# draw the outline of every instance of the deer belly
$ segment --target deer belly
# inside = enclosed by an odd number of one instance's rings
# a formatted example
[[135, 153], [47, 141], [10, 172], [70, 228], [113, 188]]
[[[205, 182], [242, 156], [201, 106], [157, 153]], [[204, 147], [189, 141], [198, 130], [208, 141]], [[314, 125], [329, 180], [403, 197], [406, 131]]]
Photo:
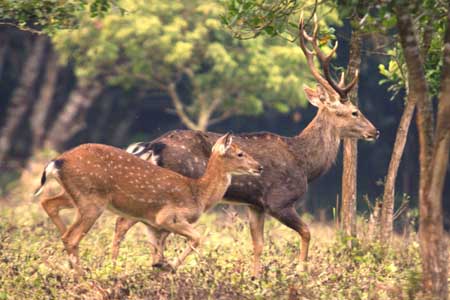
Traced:
[[154, 217], [160, 208], [152, 203], [149, 203], [143, 200], [141, 201], [131, 201], [127, 199], [113, 199], [108, 206], [108, 210], [123, 217], [141, 221], [150, 224], [154, 223]]

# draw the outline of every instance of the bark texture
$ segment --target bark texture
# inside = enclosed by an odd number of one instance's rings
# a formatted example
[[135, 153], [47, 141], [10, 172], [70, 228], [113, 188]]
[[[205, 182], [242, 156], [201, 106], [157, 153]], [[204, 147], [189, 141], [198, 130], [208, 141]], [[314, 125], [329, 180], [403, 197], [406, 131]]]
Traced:
[[100, 94], [102, 91], [102, 84], [95, 80], [88, 82], [80, 80], [70, 94], [67, 102], [62, 111], [58, 113], [55, 121], [49, 131], [44, 143], [46, 147], [58, 150], [62, 150], [66, 142], [85, 127], [85, 121], [84, 119], [87, 111], [93, 104], [95, 100]]
[[32, 101], [33, 90], [36, 84], [40, 69], [41, 63], [45, 54], [45, 50], [47, 43], [47, 38], [44, 36], [37, 36], [25, 62], [22, 70], [22, 74], [19, 83], [12, 96], [3, 127], [0, 133], [0, 164], [4, 163], [13, 144], [14, 134], [21, 123]]
[[[356, 211], [357, 189], [357, 141], [353, 139], [345, 139], [343, 147], [343, 165], [342, 188], [341, 222], [341, 228], [347, 236], [356, 236]], [[353, 30], [351, 39], [348, 69], [349, 80], [351, 80], [359, 70], [361, 62], [361, 52], [362, 38], [358, 30]], [[358, 82], [349, 96], [351, 101], [356, 105], [358, 105]]]

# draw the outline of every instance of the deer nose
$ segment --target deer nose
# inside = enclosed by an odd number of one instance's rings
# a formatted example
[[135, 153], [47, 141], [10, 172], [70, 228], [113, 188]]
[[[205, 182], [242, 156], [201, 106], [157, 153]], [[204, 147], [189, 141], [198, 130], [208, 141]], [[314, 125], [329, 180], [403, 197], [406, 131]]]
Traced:
[[261, 174], [262, 172], [264, 169], [264, 168], [261, 164], [258, 168], [258, 170]]
[[380, 135], [380, 131], [378, 129], [376, 132], [376, 137], [374, 138], [378, 139]]

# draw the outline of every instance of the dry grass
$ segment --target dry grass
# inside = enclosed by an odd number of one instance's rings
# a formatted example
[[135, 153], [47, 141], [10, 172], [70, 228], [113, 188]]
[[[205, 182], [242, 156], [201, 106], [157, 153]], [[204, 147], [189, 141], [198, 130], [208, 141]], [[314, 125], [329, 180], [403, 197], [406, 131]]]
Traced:
[[[81, 243], [81, 254], [83, 266], [88, 269], [86, 278], [76, 281], [70, 268], [56, 229], [35, 202], [22, 205], [4, 208], [0, 213], [0, 299], [230, 299], [366, 299], [416, 299], [419, 287], [420, 269], [417, 243], [414, 236], [408, 241], [397, 239], [392, 249], [386, 251], [377, 244], [369, 243], [363, 238], [357, 240], [353, 250], [349, 250], [332, 226], [311, 222], [312, 237], [311, 255], [307, 272], [296, 272], [297, 256], [299, 252], [299, 239], [295, 233], [273, 220], [268, 220], [265, 233], [266, 243], [264, 250], [263, 262], [265, 266], [262, 279], [252, 281], [250, 273], [252, 249], [245, 216], [241, 214], [224, 214], [220, 208], [202, 218], [198, 228], [207, 235], [199, 254], [193, 254], [176, 273], [163, 272], [151, 267], [150, 251], [144, 226], [139, 225], [132, 229], [123, 244], [117, 266], [113, 265], [110, 257], [114, 218], [111, 214], [104, 214]], [[185, 247], [184, 238], [170, 235], [165, 256], [172, 258]], [[362, 224], [359, 229], [363, 236], [366, 229]]]

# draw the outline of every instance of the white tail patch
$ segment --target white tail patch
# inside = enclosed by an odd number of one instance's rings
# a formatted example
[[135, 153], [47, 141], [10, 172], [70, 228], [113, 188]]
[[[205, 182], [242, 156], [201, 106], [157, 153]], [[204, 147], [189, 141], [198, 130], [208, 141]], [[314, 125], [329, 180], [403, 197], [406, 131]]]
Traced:
[[44, 170], [43, 175], [41, 181], [41, 185], [39, 189], [34, 193], [34, 197], [35, 197], [39, 196], [42, 192], [45, 184], [47, 180], [57, 175], [58, 170], [55, 166], [55, 161], [51, 161], [46, 167]]
[[32, 195], [35, 197], [37, 197], [42, 193], [43, 189], [44, 186], [42, 186]]

